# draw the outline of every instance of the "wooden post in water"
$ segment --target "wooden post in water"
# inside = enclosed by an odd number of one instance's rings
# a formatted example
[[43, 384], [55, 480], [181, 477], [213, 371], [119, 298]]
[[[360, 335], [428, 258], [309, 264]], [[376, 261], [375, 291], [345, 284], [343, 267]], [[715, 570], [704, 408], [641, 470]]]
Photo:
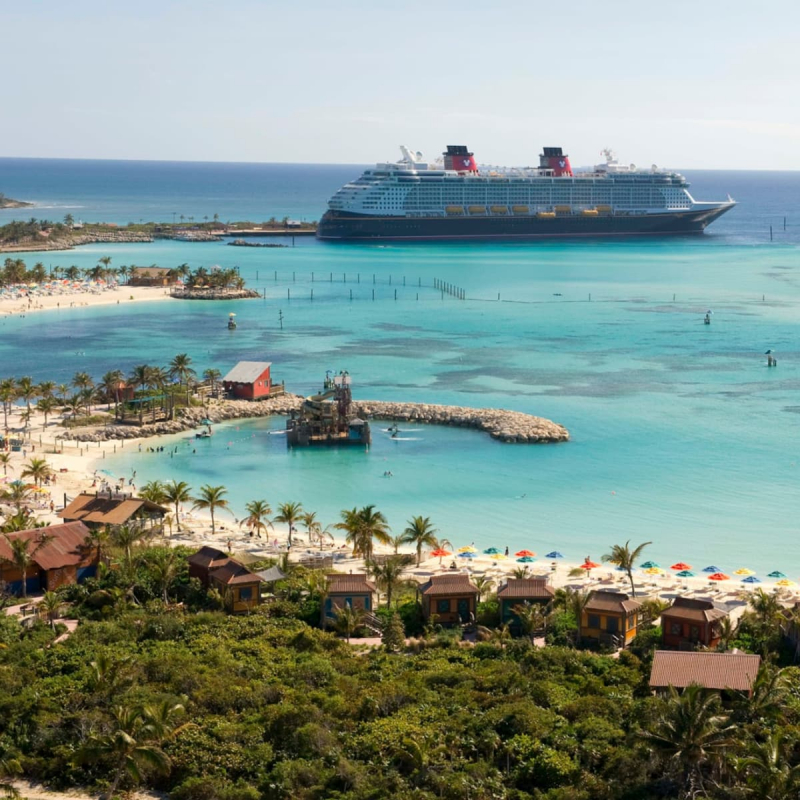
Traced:
[[287, 287], [287, 299], [289, 300], [291, 299], [290, 294], [290, 288]]
[[296, 282], [296, 274], [293, 270], [292, 276], [293, 274], [293, 282]]
[[310, 298], [312, 302], [313, 300], [313, 287], [310, 291]]
[[773, 241], [773, 228], [771, 224], [770, 227], [770, 241]]
[[396, 302], [397, 298], [397, 289], [395, 289], [394, 292], [394, 299]]
[[277, 282], [277, 270], [275, 270], [274, 275], [274, 281]]
[[315, 279], [314, 276], [314, 271], [312, 271], [311, 274], [311, 279], [312, 283], [313, 283]]
[[374, 302], [375, 298], [375, 291], [373, 287], [372, 294], [372, 299]]
[[353, 299], [353, 293], [351, 288], [350, 290], [350, 301], [354, 300]]

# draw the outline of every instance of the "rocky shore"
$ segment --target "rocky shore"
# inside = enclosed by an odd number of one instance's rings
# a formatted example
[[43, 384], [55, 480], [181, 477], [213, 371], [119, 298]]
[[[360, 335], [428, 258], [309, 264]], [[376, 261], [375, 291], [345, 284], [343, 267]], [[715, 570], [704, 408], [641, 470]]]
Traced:
[[81, 245], [100, 243], [108, 244], [129, 243], [149, 243], [154, 240], [149, 234], [138, 232], [114, 231], [105, 231], [79, 234], [74, 234], [66, 238], [51, 240], [44, 237], [11, 243], [3, 243], [0, 247], [0, 252], [33, 251], [57, 251], [70, 250]]
[[255, 290], [251, 289], [224, 289], [220, 288], [210, 289], [174, 289], [171, 293], [171, 297], [179, 299], [200, 300], [224, 300], [254, 298], [258, 298], [262, 296]]
[[[478, 429], [487, 433], [493, 438], [510, 443], [543, 443], [566, 442], [570, 438], [566, 428], [549, 420], [520, 412], [498, 409], [476, 409], [467, 407], [373, 401], [362, 401], [354, 403], [359, 413], [367, 418]], [[272, 399], [255, 402], [232, 400], [212, 401], [207, 408], [182, 409], [176, 420], [141, 426], [113, 425], [85, 430], [77, 430], [62, 434], [61, 438], [84, 442], [93, 442], [140, 438], [177, 433], [201, 427], [201, 421], [207, 418], [215, 424], [231, 420], [283, 415], [299, 408], [303, 398], [296, 395], [286, 394]]]

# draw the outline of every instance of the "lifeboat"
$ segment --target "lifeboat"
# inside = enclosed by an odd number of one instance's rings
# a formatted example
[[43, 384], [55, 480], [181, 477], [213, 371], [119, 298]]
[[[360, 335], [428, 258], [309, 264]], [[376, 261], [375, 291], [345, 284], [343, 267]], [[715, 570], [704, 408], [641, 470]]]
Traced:
[[595, 209], [585, 209], [581, 212], [582, 216], [588, 217], [591, 217], [598, 216], [598, 211]]
[[567, 205], [556, 205], [554, 208], [555, 213], [571, 213], [571, 206]]
[[537, 217], [540, 218], [548, 219], [557, 217], [556, 216], [556, 212], [551, 212], [541, 211], [537, 213]]
[[450, 206], [446, 206], [446, 213], [449, 215], [464, 215], [464, 206], [458, 206], [452, 205]]
[[490, 209], [493, 214], [503, 214], [503, 215], [508, 213], [508, 208], [505, 206], [501, 206], [493, 205]]
[[486, 207], [484, 206], [473, 205], [468, 208], [470, 214], [486, 214]]
[[525, 205], [515, 205], [511, 207], [514, 214], [525, 214], [529, 213], [529, 207]]
[[612, 209], [611, 205], [596, 205], [596, 209], [598, 213], [605, 214], [611, 213]]

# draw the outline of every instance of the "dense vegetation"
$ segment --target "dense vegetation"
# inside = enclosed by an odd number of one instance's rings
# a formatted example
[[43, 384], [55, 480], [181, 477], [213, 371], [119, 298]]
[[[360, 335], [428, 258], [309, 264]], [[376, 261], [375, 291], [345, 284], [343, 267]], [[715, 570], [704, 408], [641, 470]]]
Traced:
[[[297, 566], [276, 586], [274, 599], [249, 616], [230, 618], [219, 611], [223, 599], [188, 578], [185, 550], [139, 544], [141, 533], [124, 528], [95, 536], [95, 545], [113, 557], [115, 569], [102, 569], [97, 579], [52, 593], [43, 619], [26, 631], [15, 621], [0, 616], [0, 765], [55, 786], [91, 785], [122, 790], [143, 782], [181, 800], [311, 798], [481, 798], [589, 800], [710, 796], [717, 798], [796, 798], [798, 793], [800, 710], [798, 670], [766, 665], [752, 698], [691, 690], [663, 698], [652, 696], [647, 687], [649, 645], [613, 658], [561, 646], [533, 647], [528, 637], [512, 641], [502, 629], [482, 643], [460, 642], [460, 634], [430, 626], [406, 644], [396, 636], [398, 616], [384, 607], [386, 646], [365, 653], [317, 627], [325, 585], [320, 574]], [[775, 607], [754, 609], [744, 626], [751, 645], [768, 649], [779, 646]], [[55, 618], [66, 602], [83, 622], [71, 637], [54, 647], [51, 640], [62, 630]], [[551, 614], [552, 640], [573, 623], [568, 602]], [[414, 592], [397, 590], [393, 603], [413, 627]]]

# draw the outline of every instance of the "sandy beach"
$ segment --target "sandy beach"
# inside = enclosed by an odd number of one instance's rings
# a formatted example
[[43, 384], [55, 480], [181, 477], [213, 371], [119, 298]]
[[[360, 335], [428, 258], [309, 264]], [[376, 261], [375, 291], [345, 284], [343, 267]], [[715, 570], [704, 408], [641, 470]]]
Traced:
[[65, 310], [75, 308], [111, 305], [123, 305], [133, 302], [170, 300], [169, 290], [162, 287], [145, 287], [109, 284], [86, 284], [81, 288], [64, 286], [55, 290], [31, 289], [16, 291], [6, 290], [0, 294], [0, 315], [22, 316], [41, 311]]
[[[182, 434], [155, 438], [91, 443], [78, 443], [61, 439], [65, 430], [52, 417], [45, 430], [41, 415], [34, 415], [30, 432], [30, 444], [12, 455], [5, 482], [16, 479], [32, 456], [46, 458], [53, 470], [53, 481], [35, 496], [31, 505], [41, 519], [51, 524], [61, 522], [56, 512], [81, 491], [95, 492], [107, 488], [135, 493], [138, 487], [135, 474], [115, 475], [104, 467], [105, 459], [120, 448], [143, 450], [157, 442], [168, 449], [186, 436]], [[554, 588], [601, 589], [630, 592], [630, 584], [626, 574], [601, 561], [602, 552], [591, 554], [597, 566], [578, 575], [571, 574], [581, 564], [563, 559], [548, 559], [544, 553], [537, 553], [535, 563], [519, 564], [514, 553], [503, 554], [501, 542], [495, 543], [500, 552], [486, 555], [479, 547], [470, 559], [462, 557], [458, 551], [470, 542], [454, 541], [446, 546], [451, 555], [440, 558], [426, 555], [420, 566], [412, 565], [405, 571], [407, 577], [424, 583], [431, 574], [456, 570], [475, 576], [483, 576], [492, 580], [495, 588], [518, 569], [527, 567], [529, 575], [546, 575]], [[246, 560], [276, 558], [287, 552], [288, 530], [277, 524], [262, 538], [253, 537], [239, 522], [242, 508], [217, 513], [216, 534], [212, 534], [210, 519], [195, 512], [188, 503], [181, 511], [181, 530], [173, 523], [167, 526], [164, 542], [174, 546], [200, 547], [207, 544], [239, 555]], [[698, 568], [696, 577], [680, 579], [667, 566], [662, 574], [647, 574], [639, 569], [634, 574], [637, 597], [670, 600], [677, 595], [708, 598], [725, 607], [735, 619], [745, 610], [748, 593], [755, 586], [741, 583], [738, 575], [725, 582], [711, 582]], [[295, 530], [290, 555], [292, 562], [320, 555], [332, 557], [335, 571], [356, 572], [365, 570], [364, 560], [353, 557], [343, 538], [338, 537], [325, 548], [310, 544], [304, 531]], [[796, 597], [793, 591], [781, 590], [781, 598], [792, 603]], [[10, 420], [11, 429], [19, 428], [16, 410]], [[376, 546], [376, 553], [391, 553], [389, 548]], [[270, 498], [273, 508], [281, 498]], [[769, 590], [773, 585], [765, 582], [762, 587]], [[410, 547], [400, 552], [412, 552]]]

